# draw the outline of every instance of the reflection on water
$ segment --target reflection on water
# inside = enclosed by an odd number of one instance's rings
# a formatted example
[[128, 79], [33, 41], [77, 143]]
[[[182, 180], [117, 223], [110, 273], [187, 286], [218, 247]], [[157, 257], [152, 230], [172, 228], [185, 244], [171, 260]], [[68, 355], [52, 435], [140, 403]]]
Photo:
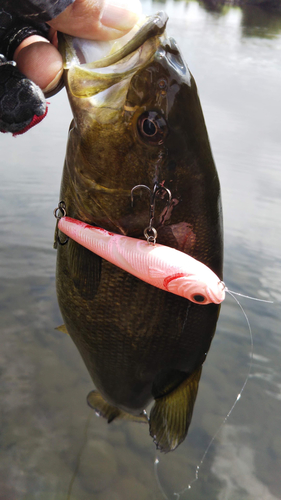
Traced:
[[281, 12], [276, 12], [270, 11], [257, 7], [250, 7], [245, 5], [242, 11], [243, 12], [242, 23], [242, 32], [244, 36], [255, 36], [263, 38], [274, 38], [281, 33]]
[[[1, 355], [1, 439], [0, 482], [1, 500], [100, 500], [148, 500], [164, 498], [158, 487], [153, 468], [155, 452], [145, 426], [121, 423], [109, 425], [92, 415], [88, 426], [89, 411], [84, 400], [92, 385], [85, 368], [69, 337], [53, 328], [62, 323], [55, 297], [55, 254], [52, 250], [53, 234], [53, 209], [57, 204], [66, 138], [70, 115], [65, 97], [62, 93], [52, 99], [48, 118], [25, 136], [16, 139], [1, 136], [1, 218], [0, 267]], [[278, 15], [250, 23], [257, 11], [230, 9], [221, 15], [208, 12], [194, 2], [159, 2], [143, 1], [145, 13], [166, 9], [170, 15], [169, 34], [176, 38], [196, 79], [222, 187], [225, 230], [225, 280], [230, 289], [258, 297], [280, 301], [280, 155], [280, 98], [281, 72], [280, 55], [281, 39]], [[281, 442], [280, 437], [280, 306], [241, 300], [249, 317], [254, 335], [255, 353], [252, 374], [241, 399], [214, 443], [199, 470], [199, 480], [179, 498], [195, 500], [274, 500], [280, 497]], [[184, 489], [194, 477], [195, 469], [211, 439], [235, 400], [248, 372], [250, 343], [245, 319], [234, 301], [229, 296], [223, 305], [218, 329], [204, 369], [190, 433], [182, 447], [168, 456], [160, 456], [158, 475], [167, 498], [174, 499], [173, 493]]]

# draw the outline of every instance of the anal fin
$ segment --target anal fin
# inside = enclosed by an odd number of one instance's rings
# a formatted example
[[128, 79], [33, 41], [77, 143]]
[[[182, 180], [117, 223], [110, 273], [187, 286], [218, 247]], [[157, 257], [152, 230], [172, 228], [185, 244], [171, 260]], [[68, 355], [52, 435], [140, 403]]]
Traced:
[[181, 383], [178, 387], [168, 394], [156, 399], [150, 414], [150, 434], [153, 438], [155, 444], [160, 451], [166, 453], [175, 450], [185, 438], [187, 434], [189, 426], [191, 422], [193, 410], [197, 394], [200, 377], [201, 375], [202, 365], [196, 371]]
[[87, 397], [87, 402], [90, 407], [93, 408], [98, 416], [101, 416], [107, 419], [108, 423], [112, 422], [115, 419], [120, 419], [142, 423], [148, 423], [148, 418], [146, 412], [144, 411], [139, 415], [133, 415], [121, 410], [118, 408], [106, 402], [99, 392], [95, 391], [91, 391]]

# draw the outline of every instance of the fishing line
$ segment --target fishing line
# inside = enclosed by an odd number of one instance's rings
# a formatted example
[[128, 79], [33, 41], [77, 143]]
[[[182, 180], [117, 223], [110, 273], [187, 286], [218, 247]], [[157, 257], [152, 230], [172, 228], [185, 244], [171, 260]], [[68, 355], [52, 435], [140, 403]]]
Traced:
[[[189, 489], [191, 489], [192, 484], [194, 484], [199, 478], [199, 472], [200, 468], [203, 464], [207, 454], [214, 441], [231, 414], [235, 407], [237, 403], [240, 399], [242, 394], [249, 379], [253, 363], [254, 346], [253, 337], [251, 326], [247, 315], [244, 309], [241, 304], [238, 300], [233, 294], [234, 293], [227, 289], [226, 290], [229, 294], [233, 298], [240, 308], [243, 314], [247, 324], [250, 336], [250, 360], [248, 372], [239, 393], [238, 393], [234, 402], [230, 409], [212, 438], [207, 447], [199, 463], [196, 467], [195, 473], [195, 477], [188, 486], [182, 491], [178, 493], [174, 493], [177, 500], [178, 500], [183, 493]], [[253, 300], [259, 300], [258, 298]]]
[[159, 465], [160, 460], [157, 455], [157, 451], [156, 454], [154, 462], [154, 472], [158, 487], [162, 494], [165, 499], [165, 500], [169, 500], [165, 493], [165, 492], [161, 484], [161, 481], [160, 481], [157, 468], [158, 468], [158, 463]]
[[[196, 466], [194, 479], [190, 482], [186, 488], [179, 492], [174, 492], [173, 495], [176, 500], [179, 500], [182, 495], [187, 491], [191, 489], [192, 485], [199, 479], [199, 472], [212, 445], [222, 428], [225, 424], [235, 407], [237, 403], [240, 399], [243, 392], [249, 379], [252, 368], [253, 363], [254, 347], [253, 335], [251, 326], [247, 315], [243, 307], [239, 301], [235, 296], [236, 295], [257, 301], [269, 303], [273, 303], [273, 301], [270, 301], [256, 298], [241, 294], [237, 292], [234, 292], [225, 287], [225, 290], [234, 300], [240, 308], [243, 314], [247, 324], [250, 337], [250, 360], [248, 372], [246, 376], [245, 380], [235, 400], [230, 409], [210, 441], [197, 466]], [[166, 500], [169, 500], [164, 491], [160, 481], [158, 473], [158, 469], [159, 459], [157, 455], [154, 462], [154, 468], [155, 474], [159, 489], [160, 489]]]
[[[268, 303], [274, 303], [274, 301], [261, 299], [253, 297], [229, 290], [226, 286], [225, 291], [228, 293], [235, 299], [236, 298], [232, 296], [234, 295], [238, 295], [238, 296], [246, 298], [251, 300]], [[242, 307], [241, 304], [240, 305], [238, 301], [239, 306]]]
[[82, 443], [80, 450], [77, 457], [77, 462], [73, 473], [69, 484], [66, 500], [70, 500], [72, 493], [72, 491], [73, 485], [78, 473], [80, 465], [81, 457], [87, 443], [89, 426], [91, 421], [91, 418], [93, 414], [91, 410], [88, 416], [84, 430], [83, 436]]

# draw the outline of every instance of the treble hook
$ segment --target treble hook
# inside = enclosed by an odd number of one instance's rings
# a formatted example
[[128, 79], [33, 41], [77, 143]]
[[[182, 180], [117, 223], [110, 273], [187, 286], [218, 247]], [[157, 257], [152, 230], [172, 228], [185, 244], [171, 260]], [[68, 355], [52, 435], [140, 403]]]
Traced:
[[[53, 213], [56, 219], [59, 220], [67, 215], [66, 210], [66, 206], [64, 201], [60, 201], [57, 208], [53, 211]], [[56, 227], [55, 236], [54, 248], [58, 247], [57, 246], [56, 243], [58, 242], [61, 246], [65, 245], [69, 241], [69, 237], [66, 238], [65, 241], [62, 242], [60, 239], [58, 231], [58, 227]]]
[[172, 196], [170, 190], [164, 186], [157, 183], [155, 183], [152, 191], [148, 186], [142, 184], [134, 186], [131, 190], [131, 205], [133, 208], [133, 194], [135, 189], [144, 188], [149, 191], [150, 195], [150, 216], [149, 225], [144, 231], [144, 235], [146, 238], [148, 243], [156, 244], [157, 235], [157, 231], [152, 225], [154, 219], [155, 211], [155, 201], [156, 197], [161, 191], [165, 191], [168, 195], [168, 200], [167, 207], [169, 207], [171, 203]]
[[61, 218], [66, 216], [66, 206], [64, 201], [60, 201], [58, 204], [58, 206], [53, 212], [53, 216], [54, 214], [55, 218], [59, 220]]

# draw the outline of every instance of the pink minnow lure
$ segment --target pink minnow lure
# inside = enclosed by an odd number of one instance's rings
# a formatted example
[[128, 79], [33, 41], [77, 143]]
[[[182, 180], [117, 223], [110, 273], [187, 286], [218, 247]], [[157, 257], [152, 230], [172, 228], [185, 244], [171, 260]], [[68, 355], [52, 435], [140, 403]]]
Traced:
[[225, 285], [214, 272], [201, 262], [186, 254], [173, 248], [158, 244], [149, 244], [147, 241], [113, 233], [101, 228], [92, 226], [69, 217], [62, 217], [58, 223], [59, 230], [84, 247], [122, 269], [140, 279], [158, 288], [183, 297], [197, 304], [221, 303], [225, 297]]

